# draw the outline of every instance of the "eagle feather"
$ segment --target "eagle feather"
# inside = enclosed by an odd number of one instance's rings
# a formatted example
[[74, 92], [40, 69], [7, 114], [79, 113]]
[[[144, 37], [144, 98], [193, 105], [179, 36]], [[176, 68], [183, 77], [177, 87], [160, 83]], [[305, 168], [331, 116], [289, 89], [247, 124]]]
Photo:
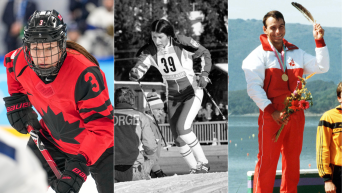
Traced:
[[300, 4], [295, 2], [290, 3], [303, 14], [311, 23], [315, 23], [315, 21], [313, 17], [309, 11], [304, 7]]

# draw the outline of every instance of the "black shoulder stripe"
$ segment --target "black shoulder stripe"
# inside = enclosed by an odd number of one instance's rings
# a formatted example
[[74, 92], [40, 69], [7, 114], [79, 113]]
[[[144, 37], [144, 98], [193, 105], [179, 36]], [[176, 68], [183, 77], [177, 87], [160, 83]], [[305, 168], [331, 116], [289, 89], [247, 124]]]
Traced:
[[318, 126], [322, 126], [327, 127], [331, 129], [340, 128], [342, 128], [342, 122], [332, 123], [326, 122], [328, 121], [321, 120], [318, 125]]
[[6, 57], [5, 60], [6, 64], [7, 63], [11, 62], [11, 58], [10, 57]]
[[81, 109], [80, 108], [79, 113], [84, 113], [92, 111], [92, 110], [96, 112], [100, 112], [108, 108], [106, 107], [111, 104], [111, 102], [109, 98], [104, 104], [98, 107], [91, 108], [87, 108]]
[[27, 64], [23, 69], [22, 67], [22, 70], [20, 72], [17, 77], [21, 76], [24, 71], [28, 66]]
[[104, 116], [98, 113], [96, 113], [84, 119], [84, 123], [89, 123], [87, 122], [93, 121], [98, 119], [107, 117], [109, 119], [114, 119], [112, 114], [107, 116]]
[[17, 81], [17, 77], [15, 73], [15, 68], [16, 62], [18, 58], [18, 57], [20, 54], [22, 50], [21, 48], [19, 52], [14, 58], [13, 62], [13, 66], [14, 74]]

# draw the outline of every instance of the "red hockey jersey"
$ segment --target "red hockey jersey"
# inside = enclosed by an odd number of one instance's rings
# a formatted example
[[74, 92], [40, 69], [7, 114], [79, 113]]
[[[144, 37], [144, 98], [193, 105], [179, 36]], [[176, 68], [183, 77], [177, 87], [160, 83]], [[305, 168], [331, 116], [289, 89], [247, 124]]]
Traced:
[[28, 65], [24, 57], [23, 50], [20, 48], [5, 55], [4, 64], [6, 68], [7, 76], [8, 89], [10, 96], [14, 93], [22, 93], [26, 94], [32, 104], [42, 117], [40, 121], [42, 128], [41, 133], [61, 150], [66, 153], [71, 154], [81, 154], [85, 156], [87, 160], [87, 165], [93, 165], [107, 148], [112, 147], [114, 143], [113, 132], [114, 134], [113, 107], [110, 101], [105, 75], [97, 65], [91, 62], [84, 56], [75, 50], [67, 49], [67, 55], [61, 68], [55, 80], [46, 85]]

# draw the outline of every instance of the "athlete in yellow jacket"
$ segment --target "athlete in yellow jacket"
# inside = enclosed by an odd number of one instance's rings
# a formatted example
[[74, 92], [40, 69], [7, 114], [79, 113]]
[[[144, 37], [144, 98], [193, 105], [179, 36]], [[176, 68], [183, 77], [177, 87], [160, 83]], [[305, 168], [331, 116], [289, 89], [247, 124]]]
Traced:
[[319, 173], [320, 177], [324, 178], [325, 184], [325, 191], [335, 193], [333, 192], [341, 193], [341, 184], [342, 152], [341, 148], [342, 144], [342, 93], [341, 95], [342, 87], [342, 82], [340, 82], [337, 88], [337, 98], [341, 105], [324, 113], [320, 120], [317, 130], [316, 145], [316, 156], [317, 166]]

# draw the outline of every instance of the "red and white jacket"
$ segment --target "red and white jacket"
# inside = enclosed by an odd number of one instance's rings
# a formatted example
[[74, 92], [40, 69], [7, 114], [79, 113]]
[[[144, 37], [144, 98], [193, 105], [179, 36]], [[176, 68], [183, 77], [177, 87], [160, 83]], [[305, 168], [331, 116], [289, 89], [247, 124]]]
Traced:
[[305, 74], [317, 73], [318, 74], [327, 72], [329, 69], [329, 55], [327, 46], [325, 44], [324, 39], [315, 40], [316, 44], [315, 53], [316, 51], [316, 57], [311, 55], [300, 49], [296, 46], [283, 39], [286, 49], [286, 73], [288, 77], [288, 81], [283, 81], [281, 77], [283, 73], [282, 69], [274, 52], [271, 47], [266, 34], [262, 34], [260, 37], [261, 45], [251, 52], [243, 61], [242, 68], [244, 70], [247, 83], [247, 93], [257, 105], [260, 110], [272, 113], [276, 110], [271, 104], [275, 102], [280, 104], [284, 101], [286, 96], [293, 92], [297, 86], [298, 76], [302, 77]]

